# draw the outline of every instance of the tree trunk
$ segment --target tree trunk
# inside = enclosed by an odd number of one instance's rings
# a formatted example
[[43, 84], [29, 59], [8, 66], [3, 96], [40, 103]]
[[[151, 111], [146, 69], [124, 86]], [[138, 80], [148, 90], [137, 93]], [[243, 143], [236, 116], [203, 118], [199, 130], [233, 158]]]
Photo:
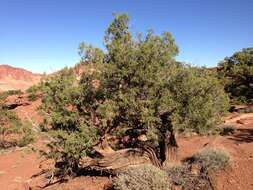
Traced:
[[103, 135], [105, 136], [101, 138], [99, 143], [95, 146], [93, 147], [94, 149], [95, 150], [100, 154], [103, 156], [106, 156], [107, 155], [115, 152], [111, 147], [108, 142], [108, 137], [107, 135]]
[[164, 133], [160, 143], [159, 142], [160, 152], [160, 156], [162, 164], [163, 165], [167, 165], [172, 162], [177, 160], [177, 150], [178, 146], [176, 140], [175, 135], [173, 130], [170, 131], [167, 131]]

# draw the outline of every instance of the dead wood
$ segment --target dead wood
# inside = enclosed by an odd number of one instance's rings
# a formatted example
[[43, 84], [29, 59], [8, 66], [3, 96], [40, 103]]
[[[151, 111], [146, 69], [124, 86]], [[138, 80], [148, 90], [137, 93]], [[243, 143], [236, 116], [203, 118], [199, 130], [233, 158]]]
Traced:
[[99, 159], [83, 158], [79, 163], [82, 168], [88, 167], [99, 170], [112, 170], [112, 171], [117, 173], [117, 172], [122, 170], [131, 165], [136, 165], [145, 164], [149, 163], [157, 166], [160, 167], [160, 163], [156, 156], [155, 155], [154, 151], [151, 149], [145, 148], [147, 149], [135, 148], [126, 148], [128, 149], [123, 149], [109, 153], [108, 153], [101, 158]]

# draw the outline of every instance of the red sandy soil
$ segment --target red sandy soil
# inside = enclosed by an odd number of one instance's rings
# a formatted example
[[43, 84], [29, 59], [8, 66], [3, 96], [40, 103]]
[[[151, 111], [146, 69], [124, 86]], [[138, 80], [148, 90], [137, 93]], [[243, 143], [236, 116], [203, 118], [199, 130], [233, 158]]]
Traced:
[[[215, 185], [218, 190], [249, 190], [253, 189], [253, 114], [232, 114], [230, 117], [226, 118], [226, 125], [232, 125], [237, 129], [235, 133], [227, 136], [202, 136], [180, 137], [178, 139], [179, 146], [178, 159], [182, 160], [190, 156], [205, 147], [213, 147], [225, 149], [230, 153], [232, 158], [231, 165], [226, 169], [215, 175]], [[32, 177], [40, 172], [44, 169], [51, 168], [50, 164], [42, 164], [38, 153], [34, 152], [29, 147], [24, 149], [14, 149], [8, 152], [0, 153], [0, 189], [7, 190], [26, 190], [30, 189], [37, 190], [41, 189], [47, 183], [48, 179], [43, 178], [43, 175], [38, 177]], [[110, 179], [103, 177], [84, 176], [82, 177], [75, 178], [65, 183], [56, 183], [43, 189], [52, 190], [101, 190], [110, 183]], [[27, 119], [33, 122], [36, 127], [42, 120], [41, 116], [38, 115], [37, 109], [40, 104], [40, 100], [35, 101], [35, 102], [19, 106], [15, 110], [19, 117], [23, 120]], [[35, 148], [39, 148], [43, 147], [45, 143], [45, 139], [39, 139], [39, 141], [31, 146]], [[27, 101], [25, 97], [23, 97], [23, 102]]]
[[40, 172], [39, 163], [40, 163], [38, 158], [36, 154], [28, 152], [27, 153], [24, 148], [24, 150], [16, 150], [9, 152], [0, 155], [0, 189], [7, 190], [26, 190], [31, 180], [31, 176], [36, 173]]
[[19, 90], [17, 89], [25, 90], [31, 86], [39, 82], [42, 76], [41, 74], [36, 74], [25, 70], [20, 68], [16, 68], [8, 65], [0, 65], [0, 93], [1, 91], [12, 90]]
[[232, 120], [231, 122], [227, 121], [226, 124], [229, 124], [235, 126], [237, 130], [234, 135], [224, 136], [216, 136], [202, 137], [198, 136], [187, 138], [183, 138], [179, 140], [179, 156], [181, 159], [193, 154], [199, 150], [206, 147], [214, 147], [223, 149], [229, 152], [232, 158], [230, 167], [216, 175], [216, 188], [219, 190], [253, 190], [253, 113], [250, 114], [241, 114]]
[[23, 94], [19, 95], [12, 95], [7, 97], [4, 102], [5, 105], [10, 105], [15, 104], [19, 105], [13, 110], [22, 121], [26, 121], [25, 120], [37, 126], [43, 121], [43, 117], [38, 113], [39, 111], [38, 109], [41, 104], [41, 100], [39, 97], [36, 101], [30, 102], [28, 99], [28, 95], [27, 94]]

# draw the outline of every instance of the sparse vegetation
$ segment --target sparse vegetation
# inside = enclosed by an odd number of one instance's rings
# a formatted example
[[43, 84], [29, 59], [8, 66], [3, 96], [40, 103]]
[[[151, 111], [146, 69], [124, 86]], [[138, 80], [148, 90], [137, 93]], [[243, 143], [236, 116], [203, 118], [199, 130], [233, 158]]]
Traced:
[[213, 149], [208, 149], [206, 148], [197, 153], [190, 159], [191, 163], [193, 163], [197, 164], [203, 168], [206, 168], [206, 170], [216, 170], [221, 169], [227, 166], [230, 162], [230, 155], [225, 151], [220, 149], [216, 149], [212, 148]]
[[18, 90], [9, 90], [7, 91], [1, 92], [0, 95], [0, 101], [4, 101], [8, 96], [14, 95], [18, 95], [22, 94], [22, 91]]
[[39, 84], [31, 86], [31, 87], [26, 90], [26, 91], [28, 94], [27, 98], [29, 99], [27, 100], [34, 102], [32, 101], [36, 101], [39, 97], [39, 93], [41, 93], [43, 85], [43, 84], [41, 81]]
[[188, 182], [189, 184], [189, 180], [193, 177], [193, 175], [190, 171], [190, 165], [189, 165], [185, 164], [187, 165], [182, 165], [170, 166], [170, 167], [166, 169], [167, 174], [172, 184], [184, 187], [185, 185], [186, 187]]
[[223, 150], [217, 149], [203, 149], [184, 162], [183, 165], [172, 166], [166, 169], [170, 182], [175, 186], [180, 186], [184, 190], [214, 190], [213, 177], [210, 172], [224, 169], [228, 165], [230, 161], [230, 157], [228, 153]]
[[178, 187], [179, 189], [186, 190], [214, 190], [214, 189], [211, 178], [209, 175], [209, 173], [205, 170], [198, 171], [198, 173], [193, 173], [191, 169], [191, 165], [185, 164], [184, 165], [178, 166], [174, 166], [170, 168], [169, 167], [166, 171], [168, 174], [170, 182], [171, 183], [173, 187]]
[[27, 145], [35, 140], [35, 138], [30, 125], [27, 123], [22, 123], [20, 119], [14, 114], [14, 112], [8, 110], [0, 109], [0, 148], [4, 149], [9, 148], [16, 146], [22, 147]]
[[32, 102], [37, 100], [38, 98], [39, 97], [35, 94], [33, 93], [30, 93], [27, 98], [28, 98], [29, 101], [33, 101]]
[[169, 190], [170, 188], [169, 187], [168, 178], [165, 172], [164, 171], [159, 169], [152, 165], [141, 165], [139, 166], [131, 167], [117, 176], [114, 180], [114, 188], [117, 190], [165, 190]]
[[30, 123], [26, 122], [27, 123], [22, 123], [22, 127], [21, 125], [19, 132], [18, 130], [19, 135], [20, 135], [18, 140], [17, 141], [17, 146], [22, 147], [27, 146], [29, 144], [34, 142], [35, 140], [35, 134], [32, 130], [32, 127]]
[[1, 149], [5, 149], [17, 146], [21, 147], [25, 146], [34, 141], [35, 137], [34, 138], [34, 133], [32, 132], [30, 124], [27, 122], [22, 122], [12, 110], [9, 110], [5, 108], [4, 103], [7, 97], [13, 95], [19, 95], [23, 93], [19, 90], [11, 90], [0, 93], [0, 147]]

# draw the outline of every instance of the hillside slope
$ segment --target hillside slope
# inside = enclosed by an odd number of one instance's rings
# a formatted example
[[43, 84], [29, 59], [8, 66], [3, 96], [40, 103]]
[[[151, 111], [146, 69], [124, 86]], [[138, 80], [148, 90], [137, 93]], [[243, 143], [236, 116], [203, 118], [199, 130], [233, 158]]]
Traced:
[[35, 84], [39, 82], [42, 76], [41, 74], [36, 74], [26, 70], [25, 69], [17, 68], [7, 65], [0, 65], [0, 91], [13, 90], [24, 90]]

